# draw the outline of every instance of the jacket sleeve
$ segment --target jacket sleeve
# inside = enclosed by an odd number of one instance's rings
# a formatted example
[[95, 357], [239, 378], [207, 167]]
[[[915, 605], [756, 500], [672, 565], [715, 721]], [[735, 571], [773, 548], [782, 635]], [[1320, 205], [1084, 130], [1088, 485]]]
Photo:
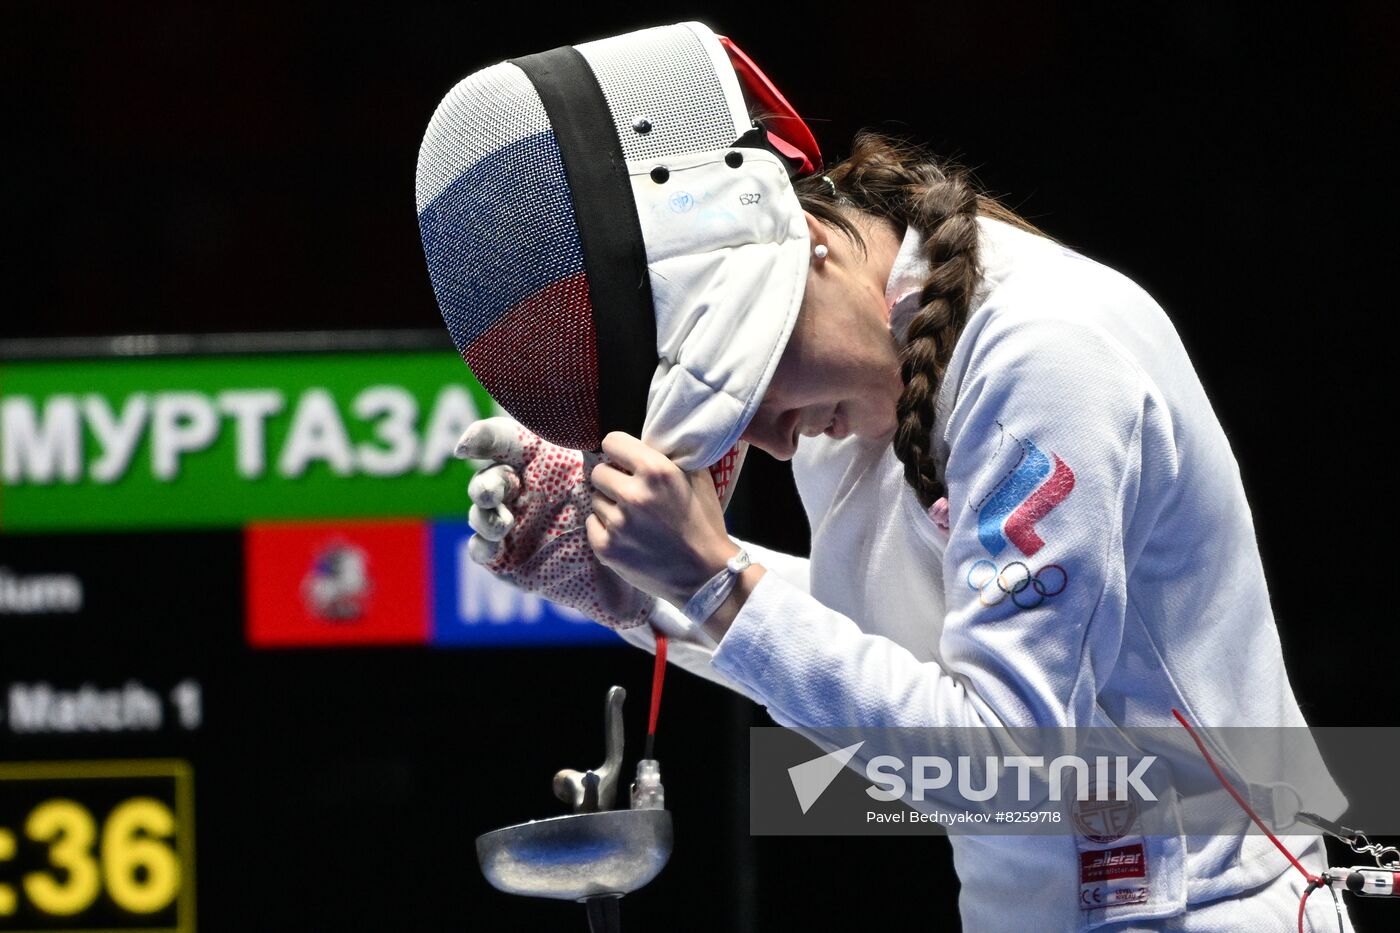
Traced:
[[[655, 629], [668, 637], [668, 662], [710, 681], [738, 692], [762, 704], [762, 700], [728, 678], [713, 666], [712, 658], [716, 643], [699, 627], [694, 625], [678, 610], [663, 600], [657, 600], [651, 624], [621, 630], [617, 633], [628, 643], [654, 654], [656, 650]], [[752, 560], [800, 591], [807, 592], [809, 587], [809, 559], [733, 539], [748, 552]]]
[[779, 724], [809, 726], [1063, 726], [1089, 722], [1102, 680], [1115, 663], [1127, 611], [1126, 581], [1133, 558], [1134, 528], [1150, 522], [1141, 492], [1145, 457], [1160, 475], [1175, 471], [1169, 413], [1138, 364], [1101, 328], [1067, 319], [1005, 315], [983, 324], [971, 349], [945, 431], [950, 529], [941, 568], [947, 608], [935, 660], [922, 661], [889, 638], [865, 633], [852, 621], [774, 574], [764, 575], [712, 656], [715, 668], [769, 708]]

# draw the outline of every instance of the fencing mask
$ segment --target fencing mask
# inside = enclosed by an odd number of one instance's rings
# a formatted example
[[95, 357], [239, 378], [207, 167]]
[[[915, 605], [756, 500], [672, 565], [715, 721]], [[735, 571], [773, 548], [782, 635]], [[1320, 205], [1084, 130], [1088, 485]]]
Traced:
[[434, 113], [420, 149], [416, 188], [418, 219], [433, 288], [454, 343], [475, 376], [508, 413], [548, 441], [576, 449], [597, 450], [605, 433], [618, 429], [639, 436], [688, 471], [710, 466], [726, 503], [742, 460], [741, 435], [762, 399], [796, 320], [809, 268], [808, 232], [790, 179], [820, 169], [820, 156], [811, 132], [760, 69], [732, 43], [697, 22], [650, 29], [519, 58], [478, 71], [455, 85]]

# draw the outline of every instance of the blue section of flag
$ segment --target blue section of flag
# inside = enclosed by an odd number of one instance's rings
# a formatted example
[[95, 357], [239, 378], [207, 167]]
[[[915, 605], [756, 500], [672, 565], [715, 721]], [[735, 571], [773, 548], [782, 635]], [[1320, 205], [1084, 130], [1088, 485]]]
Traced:
[[584, 264], [572, 202], [558, 146], [551, 130], [520, 139], [478, 160], [420, 212], [419, 223], [431, 280], [448, 327], [460, 352], [509, 310], [548, 285], [583, 272]]
[[1032, 443], [1027, 440], [1025, 455], [1018, 466], [984, 504], [979, 514], [978, 531], [979, 540], [992, 556], [998, 555], [1008, 542], [1002, 531], [1005, 521], [1012, 513], [1051, 474], [1052, 466], [1049, 458]]
[[433, 645], [450, 647], [495, 646], [530, 646], [622, 643], [615, 633], [603, 626], [532, 594], [526, 594], [492, 576], [487, 570], [471, 561], [466, 546], [473, 532], [466, 522], [433, 522], [430, 527], [430, 554], [433, 624], [430, 638]]

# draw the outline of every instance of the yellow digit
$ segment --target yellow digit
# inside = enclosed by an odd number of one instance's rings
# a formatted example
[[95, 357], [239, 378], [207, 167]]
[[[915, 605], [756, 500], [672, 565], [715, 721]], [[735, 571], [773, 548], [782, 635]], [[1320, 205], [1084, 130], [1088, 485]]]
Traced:
[[131, 798], [118, 806], [108, 818], [102, 831], [101, 848], [102, 876], [109, 894], [117, 905], [127, 911], [140, 914], [154, 913], [168, 906], [177, 895], [181, 878], [179, 861], [171, 847], [162, 840], [175, 834], [176, 821], [169, 807], [154, 798]]
[[82, 805], [70, 800], [54, 799], [42, 803], [30, 813], [25, 826], [25, 834], [34, 841], [50, 843], [49, 862], [67, 876], [62, 880], [44, 872], [27, 873], [22, 880], [26, 896], [40, 911], [54, 915], [69, 916], [80, 913], [93, 903], [100, 891], [98, 866], [90, 854], [97, 828], [91, 815]]
[[[8, 916], [14, 914], [17, 905], [14, 889], [8, 884], [0, 885], [0, 916]], [[14, 858], [16, 848], [13, 833], [6, 829], [0, 829], [0, 862], [8, 861]]]

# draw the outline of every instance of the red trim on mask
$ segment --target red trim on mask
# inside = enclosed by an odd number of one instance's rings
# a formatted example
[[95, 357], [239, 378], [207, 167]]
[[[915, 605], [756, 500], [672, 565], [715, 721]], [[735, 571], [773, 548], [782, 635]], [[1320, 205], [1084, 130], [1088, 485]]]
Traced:
[[818, 145], [810, 129], [779, 90], [754, 61], [727, 37], [719, 36], [719, 40], [726, 51], [750, 103], [771, 114], [765, 121], [770, 139], [776, 148], [786, 156], [800, 163], [799, 176], [809, 175], [821, 170], [823, 164]]

